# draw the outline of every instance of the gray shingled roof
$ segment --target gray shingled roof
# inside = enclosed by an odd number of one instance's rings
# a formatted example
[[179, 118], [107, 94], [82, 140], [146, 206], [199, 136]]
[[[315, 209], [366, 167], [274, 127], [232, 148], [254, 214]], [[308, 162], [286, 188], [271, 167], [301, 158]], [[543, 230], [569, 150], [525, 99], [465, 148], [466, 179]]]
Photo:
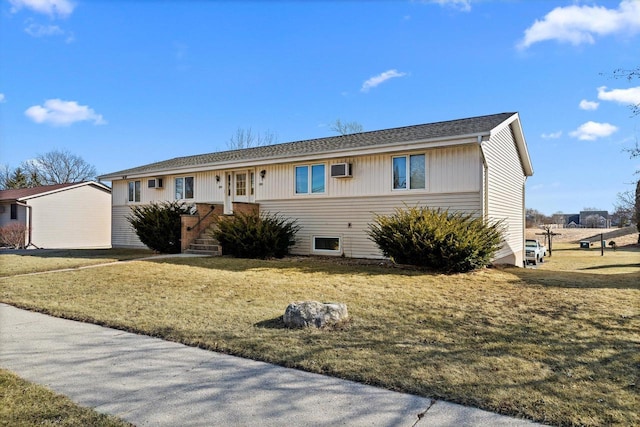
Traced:
[[155, 173], [168, 170], [221, 163], [236, 162], [263, 159], [285, 158], [303, 155], [324, 153], [338, 150], [364, 148], [380, 145], [487, 133], [511, 116], [516, 113], [502, 113], [491, 115], [403, 127], [338, 136], [292, 142], [250, 148], [174, 158], [103, 175], [98, 178], [105, 179], [111, 177], [144, 173]]

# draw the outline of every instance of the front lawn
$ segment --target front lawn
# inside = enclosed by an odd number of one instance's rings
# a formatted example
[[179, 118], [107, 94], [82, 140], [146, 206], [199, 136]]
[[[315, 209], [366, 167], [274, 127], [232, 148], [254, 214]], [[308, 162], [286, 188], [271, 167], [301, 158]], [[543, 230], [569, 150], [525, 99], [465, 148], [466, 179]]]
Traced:
[[0, 277], [34, 273], [62, 269], [73, 268], [145, 257], [153, 255], [152, 251], [144, 249], [86, 249], [82, 250], [62, 249], [38, 249], [34, 250], [0, 250]]
[[44, 387], [28, 382], [5, 370], [0, 369], [0, 426], [9, 426], [13, 427], [41, 425], [50, 425], [74, 427], [79, 426], [108, 427], [124, 427], [132, 425], [111, 416], [100, 414], [90, 409], [79, 407], [66, 397], [56, 394]]
[[[342, 260], [299, 258], [268, 261], [241, 260], [229, 258], [183, 258], [133, 262], [84, 270], [0, 279], [0, 301], [60, 316], [143, 333], [196, 346], [459, 403], [557, 425], [639, 425], [640, 323], [640, 252], [619, 251], [596, 261], [584, 261], [571, 271], [552, 268], [572, 251], [555, 250], [552, 258], [538, 269], [489, 269], [470, 274], [440, 275], [372, 263], [362, 264]], [[280, 319], [288, 303], [297, 300], [339, 301], [347, 303], [352, 322], [336, 330], [285, 330]]]

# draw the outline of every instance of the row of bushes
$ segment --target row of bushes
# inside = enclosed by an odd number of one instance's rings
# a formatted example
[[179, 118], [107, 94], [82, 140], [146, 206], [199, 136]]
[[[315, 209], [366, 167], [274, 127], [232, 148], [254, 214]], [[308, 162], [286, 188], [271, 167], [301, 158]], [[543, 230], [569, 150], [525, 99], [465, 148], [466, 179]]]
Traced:
[[[377, 215], [367, 231], [369, 237], [380, 249], [384, 255], [399, 264], [409, 264], [449, 273], [469, 271], [487, 266], [502, 244], [503, 236], [501, 223], [489, 223], [483, 219], [471, 215], [419, 207], [399, 209], [391, 216]], [[284, 218], [277, 214], [252, 214], [237, 214], [232, 217], [222, 219], [213, 233], [224, 249], [225, 254], [245, 258], [281, 258], [288, 254], [295, 241], [295, 236], [300, 228], [294, 220]], [[142, 242], [153, 250], [164, 253], [180, 253], [180, 216], [190, 209], [178, 201], [165, 203], [134, 207], [128, 219]]]

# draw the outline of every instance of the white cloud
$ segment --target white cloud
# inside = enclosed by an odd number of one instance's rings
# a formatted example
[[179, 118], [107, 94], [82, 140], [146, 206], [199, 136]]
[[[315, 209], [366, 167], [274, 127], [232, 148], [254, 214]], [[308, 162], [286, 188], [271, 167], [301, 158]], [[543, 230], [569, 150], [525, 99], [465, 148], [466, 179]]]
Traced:
[[580, 140], [585, 140], [592, 141], [600, 138], [609, 136], [618, 130], [617, 127], [608, 123], [601, 123], [590, 121], [583, 124], [577, 129], [569, 134], [572, 136]]
[[540, 136], [544, 139], [557, 139], [561, 137], [563, 133], [562, 131], [558, 131], [556, 132], [548, 133], [544, 133]]
[[35, 12], [48, 15], [52, 17], [56, 16], [65, 17], [71, 14], [75, 8], [75, 4], [69, 0], [9, 0], [12, 6], [12, 12], [14, 13], [23, 8], [29, 9]]
[[581, 100], [579, 104], [579, 108], [583, 110], [595, 110], [599, 107], [599, 103], [594, 101], [588, 101], [584, 99], [582, 100]]
[[596, 36], [615, 34], [628, 35], [640, 31], [640, 0], [622, 0], [617, 9], [610, 9], [600, 6], [584, 6], [574, 5], [563, 7], [557, 7], [550, 12], [541, 20], [537, 20], [532, 26], [525, 30], [524, 39], [518, 44], [518, 48], [525, 49], [538, 42], [553, 40], [570, 43], [574, 45], [585, 43], [593, 44]]
[[93, 122], [96, 126], [108, 123], [98, 114], [92, 109], [87, 106], [83, 106], [74, 101], [65, 101], [58, 99], [50, 99], [45, 101], [43, 106], [37, 105], [30, 107], [25, 111], [25, 115], [35, 122], [42, 124], [44, 123], [56, 126], [68, 126], [76, 122], [87, 121]]
[[0, 93], [0, 103], [2, 103], [6, 102], [6, 98], [4, 93]]
[[467, 12], [471, 11], [471, 0], [426, 0], [427, 3], [434, 3], [438, 4], [442, 6], [449, 6], [462, 11]]
[[640, 104], [640, 86], [632, 88], [624, 89], [614, 89], [607, 91], [607, 86], [603, 86], [598, 88], [598, 99], [605, 101], [611, 101], [623, 104]]
[[25, 32], [30, 35], [34, 37], [52, 36], [57, 35], [61, 35], [65, 33], [59, 26], [55, 25], [43, 25], [35, 23], [31, 23], [25, 28]]
[[365, 81], [362, 86], [361, 89], [362, 92], [367, 92], [371, 89], [392, 78], [396, 78], [406, 76], [406, 73], [402, 72], [399, 72], [395, 69], [391, 69], [380, 74], [372, 77]]

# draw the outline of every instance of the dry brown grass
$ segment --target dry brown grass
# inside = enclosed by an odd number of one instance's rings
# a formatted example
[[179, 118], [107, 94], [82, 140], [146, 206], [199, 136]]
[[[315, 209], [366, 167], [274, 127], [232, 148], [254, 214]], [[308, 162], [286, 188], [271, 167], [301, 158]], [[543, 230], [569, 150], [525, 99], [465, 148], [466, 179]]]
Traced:
[[53, 270], [73, 268], [144, 257], [153, 255], [153, 251], [141, 249], [97, 249], [75, 250], [60, 249], [56, 250], [0, 250], [0, 277], [34, 273]]
[[[234, 354], [436, 398], [441, 398], [490, 410], [558, 425], [639, 425], [640, 319], [640, 268], [633, 265], [640, 252], [621, 253], [616, 261], [624, 267], [599, 266], [571, 271], [552, 268], [574, 251], [559, 251], [539, 269], [489, 269], [470, 274], [440, 275], [405, 269], [313, 259], [255, 261], [224, 258], [194, 258], [120, 264], [92, 269], [0, 280], [0, 301], [65, 317], [98, 323]], [[297, 300], [341, 301], [347, 303], [352, 320], [348, 326], [337, 330], [289, 330], [282, 327], [281, 317], [288, 302]]]
[[57, 395], [44, 387], [33, 384], [23, 380], [8, 371], [0, 369], [0, 426], [23, 427], [29, 427], [37, 425], [53, 425], [67, 427], [85, 426], [106, 427], [120, 427], [131, 426], [131, 424], [121, 421], [114, 417], [101, 414], [89, 409], [80, 407], [64, 396]]

